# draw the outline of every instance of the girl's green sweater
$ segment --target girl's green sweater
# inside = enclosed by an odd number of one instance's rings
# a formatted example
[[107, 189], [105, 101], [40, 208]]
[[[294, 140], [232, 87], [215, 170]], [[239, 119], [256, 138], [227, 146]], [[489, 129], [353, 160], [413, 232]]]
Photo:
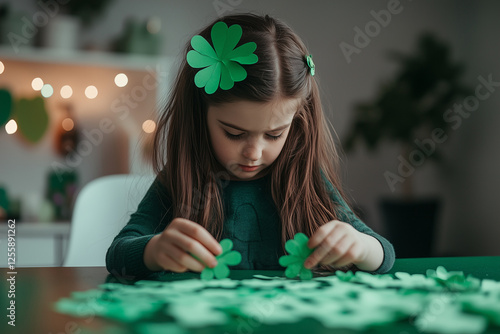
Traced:
[[[231, 269], [284, 270], [279, 264], [278, 260], [284, 253], [281, 243], [281, 225], [278, 212], [271, 196], [270, 179], [270, 172], [262, 178], [250, 181], [226, 181], [223, 186], [224, 216], [223, 238], [230, 238], [233, 243], [233, 249], [239, 251], [242, 256], [242, 262]], [[162, 232], [173, 219], [170, 200], [166, 188], [162, 186], [157, 177], [140, 203], [136, 212], [132, 214], [128, 223], [114, 239], [106, 254], [106, 265], [109, 272], [115, 274], [136, 279], [144, 278], [154, 273], [145, 266], [143, 259], [143, 255], [146, 244], [154, 235]], [[385, 238], [376, 233], [362, 222], [351, 210], [344, 201], [333, 188], [331, 184], [327, 182], [327, 188], [331, 195], [332, 200], [341, 205], [343, 209], [339, 220], [349, 223], [359, 231], [374, 237], [381, 243], [384, 251], [384, 259], [382, 264], [374, 273], [384, 273], [392, 268], [395, 258], [394, 248]]]

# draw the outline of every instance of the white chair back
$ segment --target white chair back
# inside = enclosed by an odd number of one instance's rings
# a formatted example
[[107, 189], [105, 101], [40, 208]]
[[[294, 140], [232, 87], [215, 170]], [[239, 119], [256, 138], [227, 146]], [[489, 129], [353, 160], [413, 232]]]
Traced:
[[113, 239], [129, 220], [131, 214], [135, 212], [139, 203], [144, 196], [154, 180], [154, 175], [138, 175], [124, 174], [105, 176], [94, 180], [85, 185], [78, 195], [74, 207], [69, 244], [64, 263], [64, 267], [105, 266], [105, 255]]

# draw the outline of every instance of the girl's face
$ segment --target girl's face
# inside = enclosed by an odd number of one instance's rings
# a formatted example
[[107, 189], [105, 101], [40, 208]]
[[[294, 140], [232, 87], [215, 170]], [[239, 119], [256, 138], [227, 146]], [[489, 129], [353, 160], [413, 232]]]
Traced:
[[[264, 103], [260, 102], [241, 101], [226, 103], [208, 108], [207, 119], [208, 127], [211, 143], [220, 164], [224, 166], [234, 180], [250, 180], [257, 179], [264, 175], [263, 170], [271, 165], [279, 155], [287, 138], [293, 118], [300, 104], [300, 99], [278, 99]], [[249, 165], [255, 168], [244, 168]]]

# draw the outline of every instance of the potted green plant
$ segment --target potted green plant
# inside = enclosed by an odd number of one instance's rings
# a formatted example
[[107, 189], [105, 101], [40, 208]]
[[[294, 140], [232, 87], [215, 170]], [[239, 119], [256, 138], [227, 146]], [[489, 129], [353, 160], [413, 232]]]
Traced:
[[52, 12], [51, 18], [43, 30], [42, 40], [42, 44], [47, 47], [62, 49], [78, 49], [78, 35], [82, 27], [88, 27], [104, 10], [112, 0], [72, 0], [61, 3], [56, 3], [52, 0], [35, 1], [47, 11]]
[[354, 108], [354, 119], [352, 125], [343, 141], [345, 153], [352, 151], [360, 141], [370, 150], [374, 151], [385, 142], [390, 141], [398, 142], [401, 147], [401, 154], [398, 158], [400, 165], [397, 173], [387, 171], [384, 175], [388, 185], [394, 193], [397, 189], [400, 196], [385, 198], [380, 201], [381, 214], [388, 238], [393, 242], [398, 257], [424, 257], [431, 256], [436, 217], [440, 206], [440, 198], [419, 198], [415, 195], [412, 183], [415, 171], [428, 161], [439, 161], [443, 158], [440, 152], [440, 146], [447, 137], [451, 124], [444, 115], [460, 97], [471, 94], [471, 90], [460, 81], [465, 66], [452, 60], [449, 46], [431, 33], [424, 33], [418, 37], [417, 51], [408, 55], [396, 52], [390, 52], [390, 57], [399, 63], [399, 67], [394, 78], [382, 86], [377, 96], [371, 101], [356, 104]]

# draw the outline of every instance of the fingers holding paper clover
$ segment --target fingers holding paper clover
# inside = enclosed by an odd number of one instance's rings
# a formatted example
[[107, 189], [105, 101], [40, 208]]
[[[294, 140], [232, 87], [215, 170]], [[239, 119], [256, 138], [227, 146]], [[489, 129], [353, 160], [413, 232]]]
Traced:
[[349, 224], [335, 220], [321, 226], [311, 237], [308, 243], [308, 247], [315, 250], [308, 258], [304, 265], [307, 268], [311, 268], [319, 264], [328, 265], [335, 267], [342, 267], [351, 264], [357, 264], [364, 261], [368, 250], [362, 239], [362, 234]]
[[146, 267], [153, 271], [166, 270], [177, 272], [184, 272], [188, 270], [200, 272], [205, 268], [205, 264], [209, 267], [214, 267], [218, 264], [215, 256], [222, 252], [221, 246], [209, 232], [199, 224], [183, 218], [175, 218], [163, 232], [151, 238], [145, 248], [144, 255], [144, 260]]

